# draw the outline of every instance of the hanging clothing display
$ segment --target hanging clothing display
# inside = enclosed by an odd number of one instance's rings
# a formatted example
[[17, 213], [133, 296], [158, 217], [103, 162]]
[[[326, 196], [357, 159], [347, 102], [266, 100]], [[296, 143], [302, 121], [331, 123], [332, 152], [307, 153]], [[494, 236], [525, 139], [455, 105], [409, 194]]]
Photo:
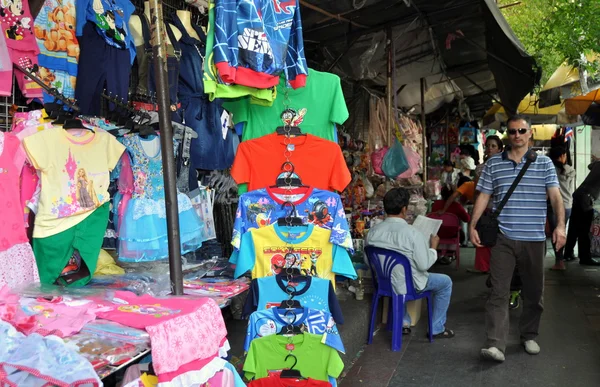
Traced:
[[240, 143], [232, 168], [231, 173], [237, 184], [248, 183], [248, 191], [267, 187], [273, 184], [282, 172], [282, 164], [288, 160], [284, 153], [287, 149], [290, 154], [289, 159], [293, 161], [294, 173], [302, 178], [302, 182], [307, 185], [324, 190], [343, 191], [350, 182], [351, 177], [340, 147], [334, 142], [325, 140], [310, 134], [286, 139], [276, 133]]
[[239, 252], [235, 273], [236, 278], [242, 275], [248, 270], [252, 270], [252, 278], [258, 278], [280, 274], [287, 268], [297, 269], [303, 274], [330, 280], [335, 286], [335, 274], [341, 275], [353, 279], [358, 277], [346, 250], [340, 246], [330, 243], [331, 231], [311, 224], [297, 227], [280, 226], [276, 223], [260, 229], [252, 229], [242, 237]]
[[294, 282], [293, 284], [296, 289], [288, 294], [287, 287], [289, 283], [286, 278], [279, 276], [271, 276], [256, 279], [252, 281], [244, 308], [244, 316], [249, 316], [253, 311], [269, 309], [275, 306], [280, 306], [282, 301], [291, 298], [300, 302], [303, 307], [322, 311], [330, 313], [337, 324], [343, 324], [344, 320], [342, 314], [333, 286], [330, 281], [314, 277], [307, 277], [302, 281], [298, 280], [299, 283]]
[[[0, 26], [3, 37], [5, 41], [11, 62], [26, 69], [34, 69], [38, 62], [38, 57], [39, 51], [32, 26], [33, 26], [33, 18], [29, 6], [29, 2], [25, 0], [11, 0], [0, 2]], [[42, 88], [37, 83], [31, 82], [27, 76], [23, 72], [16, 70], [14, 72], [19, 88], [24, 96], [28, 98], [35, 98], [42, 97]], [[11, 67], [5, 71], [0, 72], [0, 96], [10, 96], [12, 92], [13, 78], [13, 72]]]
[[304, 54], [300, 8], [297, 0], [282, 3], [278, 2], [247, 0], [225, 1], [216, 1], [215, 18], [215, 32], [214, 61], [220, 76], [225, 82], [260, 88], [268, 88], [279, 84], [279, 75], [283, 73], [291, 86], [297, 88], [305, 86], [308, 68]]
[[[67, 98], [74, 98], [80, 48], [75, 32], [77, 24], [76, 19], [76, 0], [45, 0], [35, 20], [34, 27], [35, 35], [40, 52], [38, 56], [40, 77], [48, 83], [50, 87], [55, 88]], [[44, 91], [44, 102], [53, 102], [54, 97]]]
[[108, 189], [109, 183], [109, 173], [116, 165], [125, 149], [112, 135], [102, 131], [93, 132], [85, 130], [83, 135], [76, 136], [61, 128], [55, 127], [24, 138], [23, 144], [32, 164], [41, 174], [41, 193], [34, 233], [34, 237], [39, 238], [55, 235], [76, 225], [88, 216], [98, 207], [109, 201]]
[[203, 76], [204, 90], [211, 102], [216, 98], [222, 98], [233, 99], [246, 96], [252, 96], [253, 100], [260, 101], [269, 106], [276, 97], [276, 88], [262, 89], [234, 84], [226, 83], [219, 77], [214, 61], [213, 49], [215, 40], [215, 0], [210, 0], [209, 3], [207, 32], [206, 35], [206, 55], [203, 64]]
[[295, 90], [287, 88], [285, 84], [285, 79], [282, 78], [277, 86], [277, 97], [271, 106], [266, 106], [251, 98], [232, 100], [223, 103], [223, 107], [233, 114], [234, 124], [245, 123], [241, 137], [245, 141], [257, 138], [273, 133], [276, 127], [287, 125], [300, 127], [303, 133], [308, 133], [332, 141], [336, 140], [334, 124], [343, 124], [350, 116], [344, 98], [340, 78], [333, 74], [309, 69], [309, 76], [305, 87]]
[[308, 333], [298, 335], [292, 336], [291, 343], [288, 337], [277, 335], [272, 335], [253, 340], [250, 346], [243, 370], [247, 379], [256, 379], [265, 378], [271, 375], [277, 376], [280, 371], [289, 367], [285, 359], [288, 354], [293, 353], [298, 362], [294, 368], [300, 371], [303, 376], [327, 382], [330, 376], [336, 378], [341, 374], [344, 365], [337, 351], [321, 342], [321, 336]]
[[[168, 249], [164, 181], [162, 169], [162, 160], [159, 137], [155, 136], [145, 139], [137, 134], [129, 134], [119, 138], [120, 142], [125, 145], [132, 162], [131, 167], [133, 179], [132, 198], [128, 201], [123, 220], [118, 224], [119, 244], [119, 260], [130, 262], [151, 261], [167, 258], [169, 254]], [[177, 198], [178, 202], [181, 254], [194, 251], [200, 247], [204, 239], [203, 232], [204, 226], [196, 213], [188, 196], [179, 192]]]
[[271, 376], [264, 378], [259, 379], [252, 381], [247, 385], [250, 387], [279, 387], [283, 386], [288, 387], [329, 387], [333, 385], [329, 382], [317, 380], [310, 378], [304, 379], [300, 379], [290, 378], [282, 379], [278, 376], [271, 375]]
[[[305, 224], [311, 223], [331, 231], [330, 242], [340, 246], [352, 252], [353, 248], [347, 221], [341, 199], [338, 194], [310, 187], [287, 189], [267, 187], [246, 193], [240, 196], [236, 214], [231, 244], [239, 251], [242, 236], [251, 229], [266, 227], [276, 222], [278, 218], [287, 216], [289, 211], [285, 203], [290, 202], [294, 205], [296, 211], [292, 216], [300, 217]], [[236, 251], [230, 260], [233, 264], [237, 263], [237, 254]]]
[[[149, 96], [157, 92], [156, 83], [154, 73], [153, 50], [151, 43], [151, 37], [149, 23], [145, 14], [139, 16], [144, 44], [136, 47], [137, 71], [137, 85], [130, 85], [137, 92]], [[177, 108], [178, 98], [179, 64], [181, 53], [181, 49], [177, 40], [169, 23], [164, 24], [170, 44], [167, 45], [167, 71], [169, 90], [169, 95], [172, 107]]]
[[25, 222], [21, 205], [19, 190], [19, 176], [25, 160], [25, 154], [21, 148], [19, 139], [11, 133], [0, 132], [0, 228], [2, 236], [0, 238], [0, 286], [7, 285], [13, 287], [39, 280], [38, 270], [34, 256], [25, 231]]
[[246, 338], [244, 344], [244, 350], [248, 351], [253, 340], [258, 338], [276, 334], [289, 324], [300, 327], [304, 331], [309, 333], [323, 336], [322, 341], [325, 344], [343, 353], [345, 350], [338, 331], [335, 322], [330, 313], [319, 310], [306, 308], [292, 310], [294, 315], [290, 315], [289, 310], [282, 310], [277, 307], [255, 311], [250, 317], [248, 324]]
[[[223, 113], [221, 102], [217, 100], [210, 103], [204, 93], [202, 64], [205, 58], [205, 43], [193, 38], [186, 30], [180, 19], [173, 14], [173, 24], [183, 33], [180, 42], [182, 54], [180, 66], [179, 97], [181, 104], [182, 123], [194, 129], [199, 136], [191, 141], [191, 168], [214, 170], [220, 170], [230, 168], [234, 156], [232, 142], [233, 133], [227, 127], [223, 127], [221, 117]], [[206, 39], [204, 32], [198, 26], [193, 27], [201, 39]], [[191, 191], [198, 185], [194, 187], [190, 186]]]

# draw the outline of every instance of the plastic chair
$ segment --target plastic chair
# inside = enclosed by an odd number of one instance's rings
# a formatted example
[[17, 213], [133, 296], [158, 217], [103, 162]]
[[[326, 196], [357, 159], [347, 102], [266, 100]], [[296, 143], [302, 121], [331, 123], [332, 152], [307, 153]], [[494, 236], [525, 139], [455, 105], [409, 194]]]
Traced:
[[451, 213], [447, 213], [439, 214], [435, 213], [426, 214], [429, 218], [442, 220], [442, 226], [446, 229], [451, 229], [455, 228], [456, 230], [455, 234], [451, 237], [440, 237], [439, 245], [448, 245], [455, 246], [454, 250], [447, 248], [438, 249], [443, 256], [449, 251], [454, 251], [456, 258], [456, 269], [458, 270], [460, 262], [460, 239], [461, 223], [458, 217]]
[[[402, 346], [402, 328], [405, 302], [425, 298], [427, 299], [429, 332], [429, 341], [433, 342], [432, 325], [432, 305], [431, 292], [427, 291], [418, 293], [414, 287], [411, 266], [407, 257], [395, 251], [369, 246], [365, 250], [373, 276], [375, 291], [373, 297], [370, 326], [369, 327], [368, 344], [372, 343], [373, 335], [375, 328], [378, 303], [380, 297], [391, 297], [391, 307], [389, 313], [388, 324], [387, 328], [392, 331], [392, 351], [399, 351]], [[404, 268], [404, 274], [406, 281], [406, 294], [395, 294], [391, 281], [391, 275], [396, 265], [402, 265]], [[383, 266], [379, 258], [379, 257], [383, 257]]]

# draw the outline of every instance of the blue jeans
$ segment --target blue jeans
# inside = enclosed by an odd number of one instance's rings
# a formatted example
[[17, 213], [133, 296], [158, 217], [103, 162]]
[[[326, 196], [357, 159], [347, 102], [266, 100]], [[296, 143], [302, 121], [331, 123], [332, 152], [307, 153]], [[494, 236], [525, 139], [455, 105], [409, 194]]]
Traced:
[[[450, 277], [444, 274], [433, 273], [429, 273], [429, 277], [426, 286], [422, 291], [431, 291], [433, 296], [432, 305], [433, 314], [432, 318], [433, 332], [434, 335], [442, 333], [445, 331], [446, 316], [450, 301], [452, 290], [452, 281]], [[410, 316], [407, 312], [405, 303], [404, 310], [403, 326], [410, 326], [411, 324]]]

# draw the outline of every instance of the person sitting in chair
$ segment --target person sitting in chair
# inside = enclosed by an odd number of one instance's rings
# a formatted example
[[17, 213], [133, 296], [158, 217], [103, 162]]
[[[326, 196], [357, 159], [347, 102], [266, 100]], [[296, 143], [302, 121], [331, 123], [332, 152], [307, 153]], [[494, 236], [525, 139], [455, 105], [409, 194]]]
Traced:
[[[452, 290], [452, 281], [446, 274], [431, 273], [427, 271], [437, 260], [437, 253], [436, 249], [439, 243], [439, 236], [431, 236], [429, 240], [418, 230], [406, 222], [407, 211], [410, 198], [408, 191], [403, 188], [394, 188], [387, 192], [383, 201], [386, 219], [369, 230], [365, 241], [365, 245], [396, 251], [407, 257], [411, 265], [414, 287], [417, 292], [431, 291], [433, 298], [433, 335], [437, 338], [451, 338], [456, 335], [453, 331], [445, 327], [447, 311], [449, 306]], [[396, 294], [406, 294], [406, 287], [403, 266], [397, 265], [393, 270], [391, 276], [392, 285]], [[410, 317], [405, 309], [403, 319], [403, 334], [410, 333]]]

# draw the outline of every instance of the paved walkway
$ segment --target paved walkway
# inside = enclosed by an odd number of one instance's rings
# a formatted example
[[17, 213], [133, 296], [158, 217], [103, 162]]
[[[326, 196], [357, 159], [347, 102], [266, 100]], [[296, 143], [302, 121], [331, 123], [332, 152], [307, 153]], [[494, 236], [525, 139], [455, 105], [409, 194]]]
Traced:
[[[502, 364], [484, 362], [479, 357], [479, 351], [484, 341], [484, 305], [489, 291], [485, 285], [486, 276], [466, 273], [466, 269], [473, 266], [474, 248], [465, 248], [461, 254], [461, 267], [457, 272], [453, 266], [434, 266], [435, 271], [443, 272], [453, 277], [454, 287], [447, 325], [457, 333], [454, 339], [439, 340], [429, 343], [425, 336], [427, 327], [426, 312], [422, 314], [421, 320], [410, 336], [404, 336], [402, 352], [391, 352], [391, 332], [381, 329], [375, 337], [372, 345], [368, 346], [340, 383], [341, 387], [368, 386], [462, 386], [562, 386], [577, 387], [600, 386], [600, 269], [582, 267], [577, 263], [569, 263], [567, 272], [554, 272], [546, 270], [545, 291], [545, 307], [538, 341], [542, 350], [538, 356], [531, 356], [525, 353], [519, 342], [518, 323], [521, 308], [511, 311], [511, 334], [506, 353], [508, 359]], [[545, 264], [547, 269], [553, 264], [553, 255], [550, 247]]]

